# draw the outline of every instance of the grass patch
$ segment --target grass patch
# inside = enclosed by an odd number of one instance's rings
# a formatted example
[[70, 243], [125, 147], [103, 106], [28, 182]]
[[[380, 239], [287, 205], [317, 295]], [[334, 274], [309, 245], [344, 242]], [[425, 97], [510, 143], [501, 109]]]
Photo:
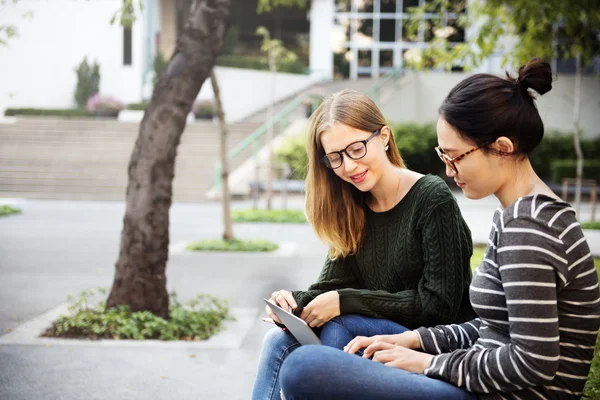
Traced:
[[0, 205], [0, 216], [4, 216], [14, 214], [19, 214], [23, 212], [20, 209], [13, 207], [9, 205]]
[[224, 240], [207, 240], [189, 243], [186, 247], [186, 250], [191, 251], [210, 251], [243, 252], [268, 252], [276, 250], [279, 246], [277, 244], [269, 241], [259, 239], [251, 240], [241, 240], [237, 239], [229, 240]]
[[[585, 388], [583, 398], [586, 399], [600, 399], [600, 335], [599, 335], [596, 342], [595, 354], [588, 377]], [[485, 246], [481, 245], [475, 245], [471, 261], [471, 268], [474, 269], [482, 262], [485, 252]], [[594, 258], [594, 263], [598, 274], [600, 277], [600, 258]]]
[[253, 209], [248, 210], [237, 210], [232, 212], [232, 218], [234, 222], [262, 222], [285, 223], [306, 223], [306, 218], [303, 210], [275, 210]]
[[587, 229], [600, 230], [600, 222], [587, 222], [581, 224], [582, 229]]
[[[53, 337], [97, 339], [125, 339], [142, 340], [146, 339], [198, 341], [207, 339], [222, 329], [223, 321], [233, 319], [229, 314], [229, 307], [227, 302], [207, 295], [199, 295], [184, 304], [180, 303], [175, 292], [169, 294], [170, 319], [166, 320], [147, 311], [131, 312], [128, 306], [121, 306], [107, 310], [105, 300], [107, 291], [104, 287], [81, 292], [78, 297], [69, 296], [69, 314], [58, 318], [42, 336]], [[102, 297], [94, 307], [89, 304], [98, 297]]]
[[600, 335], [599, 335], [596, 342], [594, 359], [593, 359], [587, 381], [584, 389], [584, 393], [583, 398], [592, 400], [593, 399], [600, 399]]

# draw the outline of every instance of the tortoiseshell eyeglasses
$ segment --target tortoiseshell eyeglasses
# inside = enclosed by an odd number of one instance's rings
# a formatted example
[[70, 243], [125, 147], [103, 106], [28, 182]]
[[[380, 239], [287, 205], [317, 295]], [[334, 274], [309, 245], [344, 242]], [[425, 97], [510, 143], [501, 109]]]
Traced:
[[460, 155], [453, 158], [449, 157], [441, 148], [440, 146], [436, 146], [435, 149], [440, 159], [458, 175], [458, 169], [457, 171], [456, 163], [468, 155], [490, 144], [491, 143], [485, 143], [470, 150]]

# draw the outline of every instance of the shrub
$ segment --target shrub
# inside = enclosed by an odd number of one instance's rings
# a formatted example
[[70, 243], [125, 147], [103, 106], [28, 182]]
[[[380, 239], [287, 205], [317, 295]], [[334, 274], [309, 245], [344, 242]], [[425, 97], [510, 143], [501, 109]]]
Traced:
[[236, 24], [232, 24], [229, 28], [223, 44], [222, 54], [233, 54], [239, 38], [239, 30]]
[[[571, 159], [566, 159], [564, 160], [556, 160], [551, 163], [551, 172], [552, 182], [557, 183], [561, 183], [563, 178], [576, 178], [576, 172], [577, 160]], [[600, 160], [584, 160], [583, 169], [583, 179], [592, 179], [600, 177]]]
[[126, 106], [127, 110], [144, 111], [147, 107], [149, 103], [148, 101], [143, 101], [145, 102], [137, 103], [131, 103]]
[[147, 311], [131, 312], [128, 306], [120, 306], [108, 309], [105, 302], [101, 300], [95, 306], [89, 305], [98, 294], [104, 298], [107, 289], [99, 288], [82, 292], [77, 298], [69, 297], [69, 315], [59, 317], [43, 335], [52, 337], [126, 339], [142, 340], [147, 339], [172, 340], [205, 340], [222, 329], [223, 321], [230, 318], [228, 303], [207, 295], [199, 295], [184, 304], [179, 303], [175, 292], [169, 293], [169, 301], [170, 319], [166, 320]]
[[86, 58], [85, 56], [83, 60], [75, 70], [77, 77], [77, 85], [75, 91], [74, 98], [77, 105], [82, 108], [86, 106], [89, 98], [99, 92], [100, 76], [99, 64], [96, 61], [91, 67]]
[[88, 117], [92, 115], [84, 109], [45, 109], [23, 108], [17, 108], [19, 109], [11, 108], [5, 110], [5, 116], [49, 116], [72, 117]]
[[275, 151], [275, 158], [277, 162], [286, 164], [290, 167], [291, 171], [290, 179], [305, 180], [306, 177], [308, 161], [306, 149], [307, 136], [305, 134], [290, 137], [285, 139], [279, 147]]
[[167, 69], [169, 62], [164, 56], [164, 54], [159, 50], [157, 52], [153, 61], [154, 74], [153, 81], [153, 85], [156, 86], [160, 77], [165, 70]]
[[[236, 55], [222, 55], [216, 60], [216, 65], [226, 67], [262, 70], [268, 71], [269, 69], [268, 60], [266, 56]], [[277, 72], [281, 72], [301, 74], [306, 74], [308, 69], [305, 64], [298, 60], [292, 61], [283, 61], [278, 63], [277, 68]]]
[[[542, 179], [549, 180], [552, 176], [552, 165], [554, 161], [561, 160], [572, 159], [576, 157], [575, 152], [572, 133], [553, 130], [546, 133], [540, 144], [536, 148], [530, 155], [530, 159], [533, 167], [536, 172]], [[593, 139], [583, 139], [581, 142], [582, 151], [585, 159], [590, 160], [596, 160], [600, 159], [600, 137]]]
[[5, 216], [13, 214], [19, 214], [23, 212], [20, 209], [13, 207], [9, 205], [0, 205], [0, 217], [3, 216]]
[[276, 250], [279, 246], [277, 244], [267, 241], [259, 239], [251, 240], [245, 240], [234, 239], [230, 240], [207, 240], [189, 243], [185, 250], [192, 251], [231, 251], [238, 252], [236, 251], [251, 252], [267, 252]]
[[211, 100], [200, 100], [195, 103], [194, 108], [194, 114], [197, 119], [212, 119], [216, 111], [216, 107], [215, 103]]
[[434, 149], [437, 144], [437, 136], [434, 124], [424, 124], [408, 123], [406, 124], [398, 124], [390, 126], [400, 153], [408, 168], [417, 172], [425, 174], [429, 173], [444, 176], [444, 165], [439, 159]]
[[124, 104], [118, 100], [112, 97], [108, 96], [102, 96], [99, 94], [97, 94], [91, 97], [90, 97], [87, 103], [86, 108], [89, 113], [97, 115], [110, 116], [116, 116], [119, 112], [125, 108]]

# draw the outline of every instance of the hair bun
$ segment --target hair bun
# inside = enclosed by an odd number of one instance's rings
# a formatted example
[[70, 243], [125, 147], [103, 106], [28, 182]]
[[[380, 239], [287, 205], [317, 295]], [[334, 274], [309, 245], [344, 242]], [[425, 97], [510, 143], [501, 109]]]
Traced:
[[518, 72], [518, 76], [516, 79], [516, 83], [525, 90], [532, 89], [541, 95], [543, 95], [552, 89], [552, 79], [553, 81], [552, 69], [549, 63], [539, 58], [533, 58], [526, 64], [520, 67]]

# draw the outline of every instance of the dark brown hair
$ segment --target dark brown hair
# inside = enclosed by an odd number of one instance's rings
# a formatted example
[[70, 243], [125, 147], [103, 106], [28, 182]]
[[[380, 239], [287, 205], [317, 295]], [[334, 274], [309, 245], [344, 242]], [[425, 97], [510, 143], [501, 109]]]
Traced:
[[510, 138], [515, 144], [515, 150], [512, 154], [527, 155], [541, 142], [544, 131], [543, 123], [535, 104], [535, 96], [531, 89], [541, 95], [551, 90], [553, 77], [551, 67], [548, 63], [538, 58], [534, 58], [518, 69], [518, 76], [514, 79], [507, 71], [506, 78], [488, 74], [475, 74], [463, 80], [451, 90], [439, 109], [440, 116], [456, 129], [463, 138], [474, 142], [479, 146], [484, 146], [503, 136]]

